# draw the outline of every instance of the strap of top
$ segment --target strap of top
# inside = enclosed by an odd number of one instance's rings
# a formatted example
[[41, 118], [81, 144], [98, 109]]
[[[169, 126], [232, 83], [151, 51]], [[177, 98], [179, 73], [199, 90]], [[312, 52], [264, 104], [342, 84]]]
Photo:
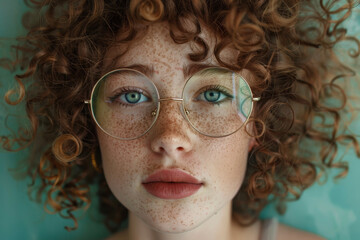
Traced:
[[272, 219], [267, 219], [262, 221], [260, 236], [260, 240], [275, 240], [276, 238], [278, 226], [278, 220], [275, 218], [270, 218]]

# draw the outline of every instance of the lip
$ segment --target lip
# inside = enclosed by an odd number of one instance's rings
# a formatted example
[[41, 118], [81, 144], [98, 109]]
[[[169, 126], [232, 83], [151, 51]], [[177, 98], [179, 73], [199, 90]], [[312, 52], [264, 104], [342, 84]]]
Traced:
[[194, 177], [178, 169], [163, 169], [156, 172], [147, 177], [143, 183], [144, 188], [152, 195], [159, 198], [166, 199], [179, 199], [184, 198], [190, 196], [194, 194], [201, 188], [203, 184], [198, 180]]

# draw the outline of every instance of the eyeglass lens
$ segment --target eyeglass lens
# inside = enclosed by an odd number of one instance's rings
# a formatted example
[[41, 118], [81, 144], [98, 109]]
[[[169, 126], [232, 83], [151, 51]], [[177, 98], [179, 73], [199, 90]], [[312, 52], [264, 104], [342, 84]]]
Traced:
[[[237, 131], [244, 123], [248, 118], [252, 110], [252, 93], [249, 86], [242, 76], [224, 68], [208, 68], [198, 72], [189, 78], [184, 87], [182, 96], [183, 100], [182, 104], [184, 116], [197, 131], [205, 135], [217, 137], [229, 135]], [[92, 95], [91, 102], [93, 117], [101, 129], [111, 136], [122, 139], [133, 139], [141, 136], [147, 132], [155, 122], [159, 113], [160, 107], [159, 95], [156, 87], [153, 82], [140, 72], [134, 70], [124, 69], [120, 69], [111, 72], [102, 77], [95, 86]]]

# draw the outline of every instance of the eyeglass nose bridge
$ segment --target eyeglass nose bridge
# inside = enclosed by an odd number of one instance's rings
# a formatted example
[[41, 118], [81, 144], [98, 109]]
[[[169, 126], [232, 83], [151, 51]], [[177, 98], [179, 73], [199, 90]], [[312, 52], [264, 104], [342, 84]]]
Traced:
[[[181, 98], [170, 97], [168, 98], [162, 98], [158, 99], [158, 101], [159, 103], [167, 101], [171, 101], [182, 102], [185, 100]], [[158, 109], [155, 109], [152, 113], [153, 116], [156, 116]], [[181, 108], [181, 110], [183, 110], [187, 116], [189, 114], [188, 110]]]
[[172, 97], [168, 98], [164, 98], [158, 99], [159, 102], [166, 101], [172, 101], [170, 100], [175, 101], [181, 102], [184, 100], [181, 98], [177, 98]]

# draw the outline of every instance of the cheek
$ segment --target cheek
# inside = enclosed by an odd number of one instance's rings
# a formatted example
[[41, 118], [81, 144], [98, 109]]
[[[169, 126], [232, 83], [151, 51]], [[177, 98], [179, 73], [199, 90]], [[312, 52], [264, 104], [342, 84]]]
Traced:
[[247, 164], [248, 152], [248, 148], [250, 140], [247, 135], [239, 131], [239, 132], [227, 137], [218, 139], [217, 140], [216, 144], [212, 144], [206, 152], [207, 158], [209, 161], [207, 165], [206, 164], [207, 171], [211, 174], [210, 178], [213, 179], [214, 187], [214, 191], [221, 192], [232, 198], [236, 194], [240, 187], [243, 181], [245, 175]]
[[98, 130], [98, 139], [100, 147], [103, 168], [106, 180], [109, 186], [113, 193], [117, 196], [125, 194], [128, 190], [127, 189], [131, 188], [136, 179], [140, 176], [139, 170], [140, 170], [142, 165], [139, 161], [139, 156], [141, 156], [141, 149], [144, 149], [139, 142], [129, 141], [119, 141], [107, 135], [100, 130]]

